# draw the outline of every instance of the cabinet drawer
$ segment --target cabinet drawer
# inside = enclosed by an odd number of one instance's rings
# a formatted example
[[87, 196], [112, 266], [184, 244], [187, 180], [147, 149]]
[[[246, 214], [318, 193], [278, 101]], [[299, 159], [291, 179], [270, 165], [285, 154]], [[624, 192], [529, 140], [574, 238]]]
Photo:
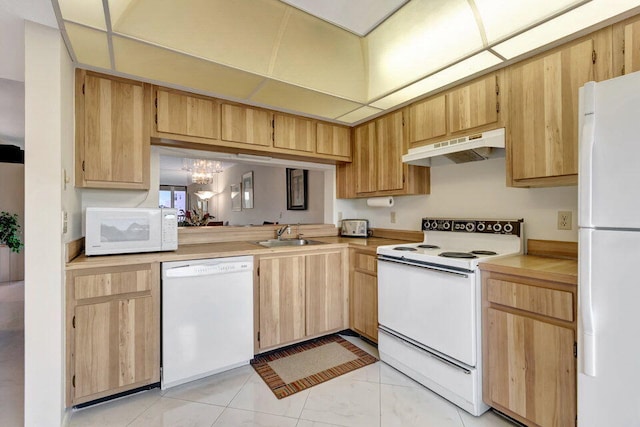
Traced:
[[96, 274], [79, 275], [74, 277], [74, 298], [78, 300], [90, 298], [102, 297], [128, 293], [142, 292], [151, 290], [151, 271], [150, 267], [142, 269], [139, 267], [128, 271], [108, 272], [96, 272]]
[[377, 271], [377, 257], [374, 255], [358, 252], [356, 252], [354, 258], [354, 263], [355, 269], [367, 271], [375, 274]]
[[488, 279], [488, 293], [487, 297], [488, 301], [494, 303], [551, 317], [567, 321], [574, 321], [573, 306], [573, 295], [571, 292], [528, 285], [514, 282], [492, 279]]

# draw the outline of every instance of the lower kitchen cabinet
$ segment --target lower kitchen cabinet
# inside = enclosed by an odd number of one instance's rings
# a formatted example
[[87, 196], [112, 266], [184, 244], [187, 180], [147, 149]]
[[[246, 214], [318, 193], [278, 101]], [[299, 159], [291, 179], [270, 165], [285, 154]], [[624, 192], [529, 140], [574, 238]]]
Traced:
[[376, 343], [378, 339], [378, 315], [377, 292], [377, 260], [376, 255], [371, 253], [352, 249], [351, 256], [352, 270], [351, 268], [350, 305], [350, 328]]
[[576, 425], [576, 373], [575, 340], [576, 326], [575, 287], [567, 284], [493, 272], [482, 272], [483, 317], [483, 397], [485, 402], [528, 426], [549, 427], [563, 427]]
[[67, 272], [66, 288], [67, 296], [66, 310], [67, 394], [67, 406], [72, 406], [158, 382], [160, 378], [160, 285], [159, 262], [138, 265], [72, 270]]
[[347, 268], [346, 249], [335, 249], [324, 251], [285, 255], [261, 256], [259, 262], [259, 345], [259, 350], [271, 349], [279, 346], [341, 330], [346, 328], [346, 313], [347, 301], [346, 292]]

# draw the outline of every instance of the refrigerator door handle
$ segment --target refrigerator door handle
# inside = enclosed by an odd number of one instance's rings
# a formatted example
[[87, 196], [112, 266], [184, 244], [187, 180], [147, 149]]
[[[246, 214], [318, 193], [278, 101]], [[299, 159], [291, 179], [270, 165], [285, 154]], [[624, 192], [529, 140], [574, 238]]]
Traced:
[[579, 268], [579, 285], [578, 289], [579, 297], [579, 317], [581, 321], [582, 331], [582, 371], [586, 376], [596, 377], [596, 334], [593, 315], [591, 276], [591, 264], [592, 242], [592, 236], [593, 230], [589, 229], [582, 229], [579, 238], [579, 251], [580, 255]]
[[595, 144], [595, 82], [589, 82], [580, 90], [582, 109], [582, 125], [580, 129], [579, 152], [579, 171], [578, 175], [579, 183], [579, 200], [578, 225], [581, 227], [588, 227], [592, 226], [592, 197], [593, 181], [592, 183], [593, 152]]

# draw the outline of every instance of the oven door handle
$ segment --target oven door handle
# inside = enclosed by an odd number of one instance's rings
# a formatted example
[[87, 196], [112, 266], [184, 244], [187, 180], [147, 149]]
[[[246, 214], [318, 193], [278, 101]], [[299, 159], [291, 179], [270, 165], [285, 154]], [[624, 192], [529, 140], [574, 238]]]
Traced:
[[384, 257], [378, 257], [378, 261], [393, 263], [424, 269], [445, 274], [449, 274], [467, 278], [470, 276], [466, 273], [437, 268], [429, 265], [423, 264], [418, 264], [410, 261], [406, 261], [401, 259], [392, 259]]

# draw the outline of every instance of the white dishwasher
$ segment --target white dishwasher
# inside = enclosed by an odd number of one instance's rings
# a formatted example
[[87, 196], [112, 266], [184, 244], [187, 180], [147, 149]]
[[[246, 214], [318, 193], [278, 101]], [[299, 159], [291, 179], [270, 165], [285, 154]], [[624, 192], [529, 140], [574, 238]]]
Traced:
[[253, 320], [253, 256], [234, 257], [162, 263], [162, 365], [161, 388], [165, 389], [229, 369], [247, 364], [254, 357]]

